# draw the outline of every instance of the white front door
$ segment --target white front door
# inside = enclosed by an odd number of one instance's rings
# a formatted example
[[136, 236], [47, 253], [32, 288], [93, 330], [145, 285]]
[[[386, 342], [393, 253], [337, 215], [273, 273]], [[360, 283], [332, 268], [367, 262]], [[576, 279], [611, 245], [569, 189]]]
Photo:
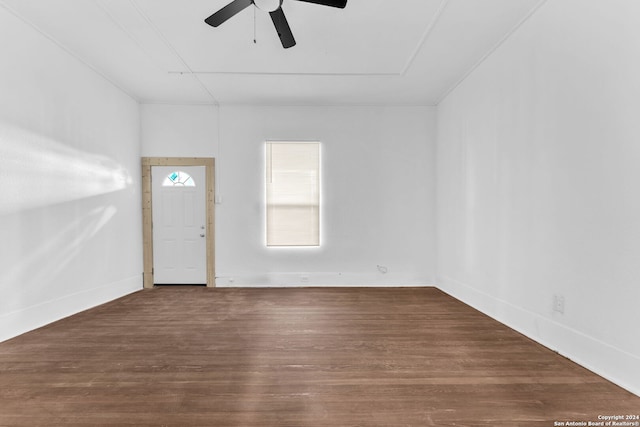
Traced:
[[206, 175], [204, 166], [153, 166], [151, 170], [152, 182], [153, 259], [154, 269], [154, 284], [206, 284], [206, 210], [205, 206], [206, 192]]

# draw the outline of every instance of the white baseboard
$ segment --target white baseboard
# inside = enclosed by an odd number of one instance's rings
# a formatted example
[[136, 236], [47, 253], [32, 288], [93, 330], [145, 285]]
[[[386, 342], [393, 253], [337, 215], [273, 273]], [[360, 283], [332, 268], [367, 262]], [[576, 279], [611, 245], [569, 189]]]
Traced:
[[550, 317], [546, 317], [519, 307], [480, 291], [468, 285], [449, 278], [439, 276], [437, 282], [437, 287], [444, 292], [489, 316], [533, 340], [554, 351], [640, 397], [640, 357], [636, 356], [560, 323]]
[[4, 341], [56, 321], [88, 309], [113, 300], [142, 289], [142, 275], [132, 277], [58, 298], [0, 316], [0, 342]]
[[301, 272], [297, 273], [271, 273], [258, 275], [238, 274], [228, 274], [216, 276], [216, 287], [416, 287], [433, 286], [432, 281], [426, 278], [419, 278], [409, 274], [395, 273], [362, 274], [352, 273], [310, 273]]

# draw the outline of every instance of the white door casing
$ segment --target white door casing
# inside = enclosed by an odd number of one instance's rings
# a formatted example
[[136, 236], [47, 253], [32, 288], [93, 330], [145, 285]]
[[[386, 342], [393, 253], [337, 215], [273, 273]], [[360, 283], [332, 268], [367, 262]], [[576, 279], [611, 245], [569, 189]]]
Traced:
[[[151, 166], [152, 188], [152, 200], [154, 284], [207, 284], [206, 223], [206, 174], [204, 166]], [[194, 186], [183, 185], [187, 175], [191, 177]], [[181, 175], [173, 180], [169, 178], [175, 172]]]

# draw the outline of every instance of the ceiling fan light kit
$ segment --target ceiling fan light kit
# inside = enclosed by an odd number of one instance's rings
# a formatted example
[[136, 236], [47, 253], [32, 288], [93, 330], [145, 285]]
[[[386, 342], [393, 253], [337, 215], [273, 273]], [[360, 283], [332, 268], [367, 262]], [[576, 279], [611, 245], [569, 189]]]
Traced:
[[[252, 5], [262, 11], [269, 13], [282, 44], [285, 49], [295, 46], [296, 42], [290, 27], [282, 9], [283, 0], [234, 0], [204, 20], [210, 26], [217, 27], [238, 13]], [[340, 8], [346, 7], [347, 0], [295, 0], [304, 2], [317, 4], [331, 7]]]

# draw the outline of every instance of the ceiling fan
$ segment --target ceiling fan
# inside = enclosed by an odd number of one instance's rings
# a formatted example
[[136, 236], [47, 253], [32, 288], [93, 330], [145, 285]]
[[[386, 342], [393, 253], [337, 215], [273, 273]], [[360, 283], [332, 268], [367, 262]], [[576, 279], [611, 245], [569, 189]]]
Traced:
[[[282, 44], [285, 49], [294, 46], [296, 42], [283, 11], [282, 6], [283, 0], [235, 0], [230, 3], [204, 20], [206, 23], [214, 27], [217, 27], [241, 11], [252, 5], [261, 10], [269, 13]], [[347, 0], [296, 0], [300, 1], [338, 8], [345, 8]]]

